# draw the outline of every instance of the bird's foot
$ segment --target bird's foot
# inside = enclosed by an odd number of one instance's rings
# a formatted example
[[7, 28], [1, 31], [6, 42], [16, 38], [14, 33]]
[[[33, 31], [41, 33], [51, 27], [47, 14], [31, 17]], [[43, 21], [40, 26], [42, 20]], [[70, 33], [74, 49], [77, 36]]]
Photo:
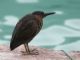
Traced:
[[22, 51], [20, 51], [24, 54], [22, 55], [39, 55], [39, 54], [38, 50], [34, 49], [28, 52]]
[[31, 52], [30, 50], [30, 54], [37, 55], [39, 55], [39, 51], [35, 49], [34, 48]]

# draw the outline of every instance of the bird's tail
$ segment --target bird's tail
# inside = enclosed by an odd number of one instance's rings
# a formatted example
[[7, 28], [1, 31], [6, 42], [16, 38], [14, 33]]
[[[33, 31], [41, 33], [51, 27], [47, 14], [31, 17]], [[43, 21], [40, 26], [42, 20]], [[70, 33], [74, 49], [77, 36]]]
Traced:
[[14, 41], [11, 41], [10, 45], [10, 49], [11, 51], [15, 49], [16, 48], [22, 44], [18, 41], [16, 40], [12, 40]]

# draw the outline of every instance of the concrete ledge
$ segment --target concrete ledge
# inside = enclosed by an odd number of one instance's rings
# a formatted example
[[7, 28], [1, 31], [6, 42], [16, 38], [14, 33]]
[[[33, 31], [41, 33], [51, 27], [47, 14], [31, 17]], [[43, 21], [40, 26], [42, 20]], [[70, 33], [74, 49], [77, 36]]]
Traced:
[[[9, 46], [0, 45], [0, 60], [72, 60], [68, 58], [70, 57], [66, 56], [65, 52], [61, 51], [57, 51], [44, 48], [34, 47], [30, 47], [31, 49], [35, 49], [34, 48], [38, 50], [39, 51], [39, 55], [22, 55], [21, 51], [25, 51], [24, 50], [23, 46], [21, 46], [13, 51], [11, 51], [9, 50]], [[73, 52], [69, 52], [68, 54], [72, 59], [73, 60], [80, 60], [80, 51], [71, 51]]]

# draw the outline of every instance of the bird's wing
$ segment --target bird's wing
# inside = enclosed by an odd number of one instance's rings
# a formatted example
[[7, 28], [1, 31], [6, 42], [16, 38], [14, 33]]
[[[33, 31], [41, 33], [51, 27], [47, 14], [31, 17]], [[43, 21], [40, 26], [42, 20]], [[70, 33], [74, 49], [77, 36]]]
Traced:
[[37, 31], [36, 24], [34, 20], [26, 22], [19, 22], [16, 26], [13, 32], [11, 41], [10, 46], [11, 50], [15, 49], [17, 47], [22, 44], [27, 42], [27, 43], [35, 36]]
[[36, 31], [36, 27], [35, 29], [36, 25], [35, 26], [34, 21], [30, 21], [26, 23], [27, 22], [25, 22], [21, 24], [18, 24], [15, 28], [12, 36], [12, 40], [18, 39], [21, 40], [20, 38], [22, 38], [22, 40], [25, 39], [27, 39], [32, 36], [32, 33], [33, 35]]

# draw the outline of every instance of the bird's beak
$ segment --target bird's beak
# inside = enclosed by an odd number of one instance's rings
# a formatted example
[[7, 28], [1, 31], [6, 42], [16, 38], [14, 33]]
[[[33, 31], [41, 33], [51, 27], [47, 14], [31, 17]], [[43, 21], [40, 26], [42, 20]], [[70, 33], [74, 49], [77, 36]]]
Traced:
[[45, 13], [44, 17], [48, 16], [49, 15], [55, 14], [55, 12], [51, 12], [53, 13]]

